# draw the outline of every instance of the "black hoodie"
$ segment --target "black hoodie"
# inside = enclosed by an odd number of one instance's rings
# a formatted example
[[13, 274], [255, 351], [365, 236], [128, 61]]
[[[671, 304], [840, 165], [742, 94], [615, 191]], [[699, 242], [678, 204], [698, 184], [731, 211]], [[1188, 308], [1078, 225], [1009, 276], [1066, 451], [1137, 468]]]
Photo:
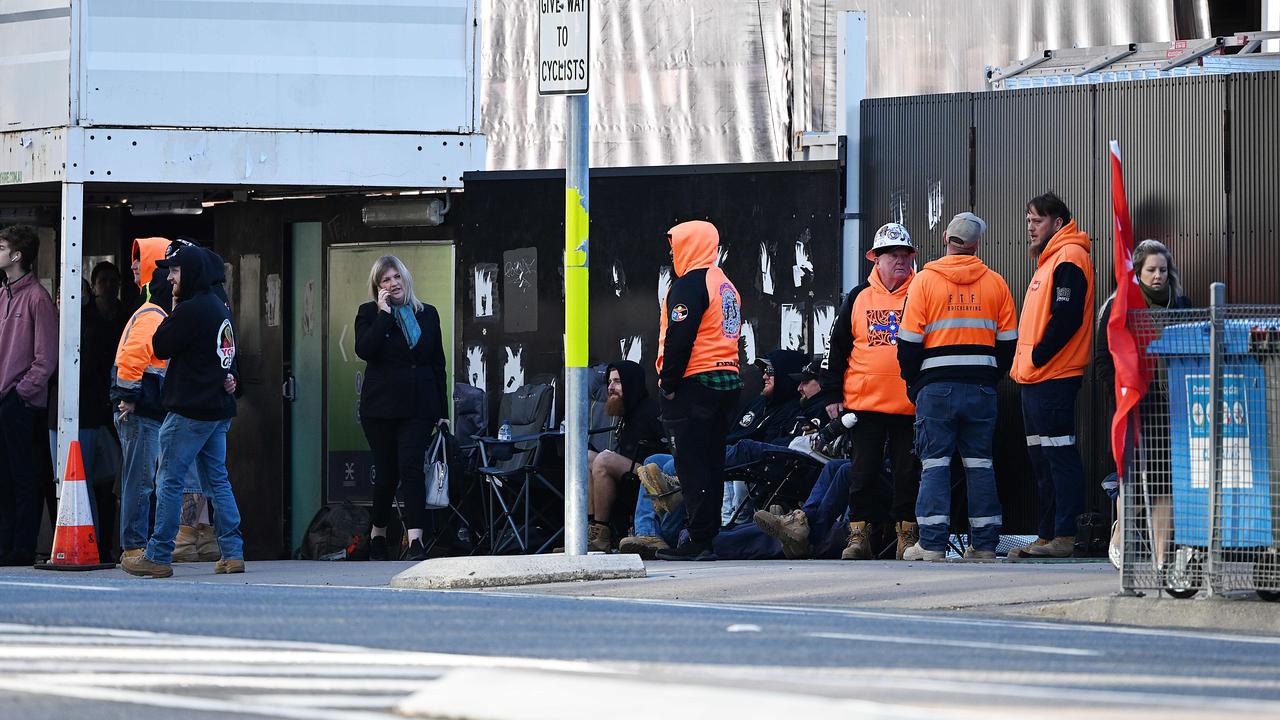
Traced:
[[164, 266], [177, 265], [181, 272], [176, 307], [155, 331], [152, 341], [156, 357], [169, 360], [162, 395], [162, 402], [167, 410], [195, 420], [220, 420], [236, 416], [236, 399], [222, 387], [227, 374], [235, 375], [235, 338], [229, 309], [211, 288], [211, 282], [223, 274], [222, 258], [212, 251], [192, 246], [183, 246], [173, 257], [163, 261]]
[[624, 411], [615, 429], [616, 453], [637, 463], [642, 462], [647, 456], [662, 451], [665, 440], [665, 433], [659, 418], [659, 406], [655, 398], [649, 395], [644, 370], [637, 362], [623, 360], [609, 365], [606, 374], [613, 369], [618, 371], [622, 386]]
[[737, 424], [731, 428], [727, 440], [729, 444], [745, 439], [786, 446], [793, 437], [792, 432], [796, 425], [795, 421], [800, 412], [800, 395], [796, 384], [785, 376], [801, 372], [810, 357], [798, 351], [778, 349], [764, 357], [771, 364], [775, 374], [774, 387], [770, 397], [758, 396], [744, 410]]

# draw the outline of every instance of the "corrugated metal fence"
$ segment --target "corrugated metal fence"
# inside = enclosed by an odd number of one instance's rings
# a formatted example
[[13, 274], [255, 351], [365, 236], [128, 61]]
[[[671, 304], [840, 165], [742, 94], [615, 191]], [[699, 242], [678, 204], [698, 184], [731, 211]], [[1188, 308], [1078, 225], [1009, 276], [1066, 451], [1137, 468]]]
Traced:
[[[862, 216], [865, 246], [878, 226], [893, 219], [905, 223], [921, 251], [921, 264], [943, 254], [943, 233], [950, 216], [968, 209], [990, 224], [981, 253], [987, 264], [1005, 277], [1018, 303], [1034, 269], [1026, 250], [1025, 202], [1048, 189], [1058, 192], [1070, 206], [1081, 228], [1092, 237], [1099, 305], [1114, 290], [1107, 141], [1118, 140], [1123, 153], [1128, 196], [1138, 239], [1158, 238], [1172, 249], [1188, 294], [1195, 305], [1205, 306], [1210, 282], [1227, 281], [1231, 303], [1280, 303], [1280, 176], [1280, 124], [1280, 73], [1265, 73], [983, 93], [876, 99], [862, 103]], [[1011, 382], [1002, 384], [996, 466], [1008, 532], [1035, 531], [1035, 489], [1025, 451], [1018, 390]], [[1093, 509], [1105, 512], [1107, 504], [1098, 484], [1108, 468], [1107, 409], [1087, 380], [1081, 395], [1078, 429]]]

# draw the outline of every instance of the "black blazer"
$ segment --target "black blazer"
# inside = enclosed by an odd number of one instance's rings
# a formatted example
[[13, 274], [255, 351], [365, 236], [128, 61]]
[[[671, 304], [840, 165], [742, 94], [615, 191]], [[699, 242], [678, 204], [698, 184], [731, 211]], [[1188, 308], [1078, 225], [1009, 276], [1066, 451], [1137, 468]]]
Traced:
[[391, 314], [379, 310], [375, 302], [366, 302], [359, 307], [355, 321], [355, 350], [357, 355], [368, 363], [361, 390], [360, 416], [364, 418], [395, 419], [425, 417], [434, 420], [447, 417], [446, 372], [438, 311], [427, 303], [416, 315], [421, 332], [418, 344], [410, 350], [404, 336]]

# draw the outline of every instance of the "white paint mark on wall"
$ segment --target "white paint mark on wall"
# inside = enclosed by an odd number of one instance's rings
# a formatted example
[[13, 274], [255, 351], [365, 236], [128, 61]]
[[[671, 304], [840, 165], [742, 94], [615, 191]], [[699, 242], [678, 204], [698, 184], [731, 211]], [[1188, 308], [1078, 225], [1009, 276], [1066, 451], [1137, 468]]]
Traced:
[[614, 260], [611, 266], [611, 280], [615, 296], [620, 298], [625, 294], [627, 287], [627, 282], [625, 268], [620, 260]]
[[761, 290], [763, 294], [770, 295], [774, 295], [774, 285], [772, 267], [772, 260], [768, 248], [763, 241], [760, 245], [760, 254]]
[[662, 308], [667, 294], [673, 281], [673, 268], [670, 266], [660, 266], [658, 275], [657, 292], [657, 296], [659, 308]]
[[793, 267], [793, 281], [794, 287], [800, 287], [806, 276], [812, 277], [814, 270], [810, 256], [809, 247], [811, 239], [811, 232], [807, 228], [795, 243], [795, 263]]
[[727, 248], [722, 245], [718, 247], [717, 259], [715, 263], [716, 267], [723, 267], [728, 258], [729, 252], [728, 248]]
[[267, 327], [275, 327], [280, 325], [281, 297], [281, 276], [275, 273], [266, 275], [266, 293], [264, 303], [264, 311]]
[[805, 319], [802, 312], [802, 308], [793, 304], [786, 303], [781, 305], [780, 314], [780, 326], [781, 348], [784, 349], [804, 351], [807, 345], [805, 341]]
[[814, 306], [812, 328], [813, 326], [814, 341], [813, 354], [826, 354], [828, 350], [831, 332], [835, 321], [836, 309], [831, 303], [819, 303]]
[[943, 215], [943, 209], [945, 200], [940, 179], [934, 179], [929, 182], [927, 216], [929, 230], [934, 230], [941, 220]]
[[619, 341], [620, 347], [620, 354], [623, 359], [643, 364], [642, 363], [643, 351], [643, 342], [641, 336], [634, 335], [629, 337], [623, 338]]
[[466, 348], [465, 354], [466, 360], [466, 376], [469, 384], [485, 392], [487, 374], [486, 351], [484, 345], [471, 345]]
[[757, 358], [757, 352], [753, 325], [749, 322], [744, 322], [741, 327], [740, 336], [741, 347], [745, 357], [745, 361], [747, 365], [753, 364]]
[[477, 318], [491, 317], [495, 314], [494, 298], [497, 276], [497, 264], [479, 264], [473, 267], [474, 299], [473, 315]]
[[503, 369], [503, 393], [512, 392], [521, 386], [525, 384], [524, 347], [520, 345], [509, 345], [504, 348], [506, 356]]

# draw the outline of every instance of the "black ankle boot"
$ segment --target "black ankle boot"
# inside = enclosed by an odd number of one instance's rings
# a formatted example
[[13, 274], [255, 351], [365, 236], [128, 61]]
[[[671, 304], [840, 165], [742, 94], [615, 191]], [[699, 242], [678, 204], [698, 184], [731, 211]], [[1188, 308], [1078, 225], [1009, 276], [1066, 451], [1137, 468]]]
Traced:
[[375, 536], [370, 538], [369, 547], [369, 560], [382, 561], [387, 560], [387, 541], [385, 536]]
[[428, 558], [428, 554], [421, 539], [416, 539], [411, 541], [408, 547], [405, 559], [416, 562], [424, 560]]
[[714, 553], [710, 542], [699, 542], [688, 540], [672, 549], [660, 550], [656, 552], [656, 558], [660, 560], [673, 561], [714, 561], [718, 559]]

